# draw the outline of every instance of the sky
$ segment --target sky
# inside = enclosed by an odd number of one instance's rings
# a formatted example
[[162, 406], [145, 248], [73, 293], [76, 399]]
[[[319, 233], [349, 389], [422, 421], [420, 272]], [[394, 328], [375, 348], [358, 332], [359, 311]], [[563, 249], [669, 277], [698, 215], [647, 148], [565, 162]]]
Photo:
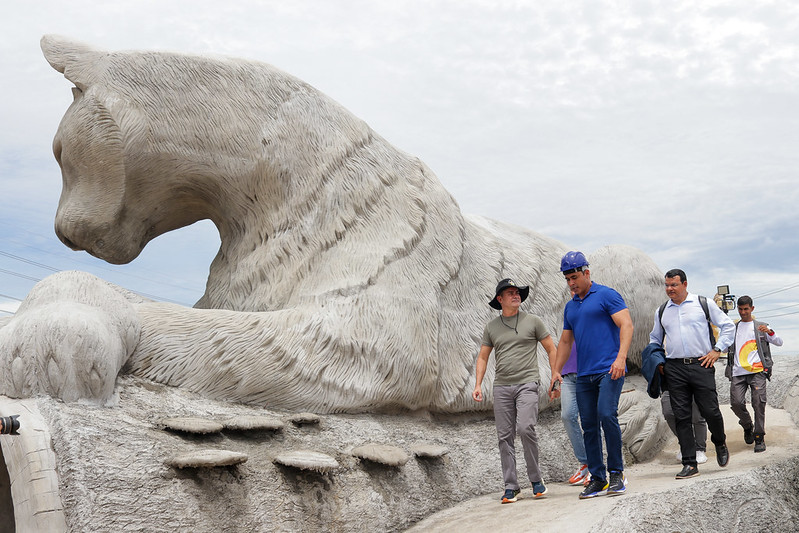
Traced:
[[156, 238], [131, 265], [111, 265], [61, 245], [52, 230], [60, 189], [60, 171], [50, 148], [58, 123], [71, 102], [71, 83], [47, 64], [38, 45], [42, 34], [62, 34], [106, 50], [146, 49], [240, 57], [269, 63], [297, 76], [341, 103], [395, 146], [424, 160], [465, 211], [526, 227], [588, 252], [609, 244], [628, 244], [644, 250], [663, 271], [677, 267], [687, 271], [690, 291], [713, 297], [718, 285], [729, 285], [731, 294], [753, 296], [756, 317], [769, 322], [786, 342], [776, 353], [799, 353], [799, 85], [799, 5], [794, 0], [656, 1], [393, 0], [388, 2], [346, 0], [174, 1], [57, 2], [46, 0], [5, 5], [0, 27], [0, 295], [0, 317], [11, 313], [37, 281], [58, 270], [83, 270], [152, 298], [191, 305], [203, 294], [209, 266], [219, 246], [218, 232], [208, 220]]

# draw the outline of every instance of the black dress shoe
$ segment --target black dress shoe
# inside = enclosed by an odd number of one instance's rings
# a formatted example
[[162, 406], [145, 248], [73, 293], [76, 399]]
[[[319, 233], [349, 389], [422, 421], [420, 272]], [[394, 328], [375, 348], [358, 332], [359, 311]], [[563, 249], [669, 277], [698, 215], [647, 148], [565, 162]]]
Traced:
[[675, 479], [686, 479], [698, 476], [699, 475], [699, 471], [697, 466], [688, 465], [684, 465], [682, 469], [675, 477]]
[[729, 458], [729, 453], [726, 444], [716, 445], [716, 453], [717, 461], [719, 466], [724, 467], [728, 464]]

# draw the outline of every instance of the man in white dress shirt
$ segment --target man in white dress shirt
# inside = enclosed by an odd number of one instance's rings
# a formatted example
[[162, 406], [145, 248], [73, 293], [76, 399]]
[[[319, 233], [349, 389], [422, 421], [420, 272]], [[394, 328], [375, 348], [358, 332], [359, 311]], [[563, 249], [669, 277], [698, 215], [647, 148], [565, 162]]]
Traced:
[[[669, 299], [660, 317], [659, 309], [655, 311], [654, 324], [649, 341], [663, 344], [666, 352], [666, 363], [660, 371], [664, 374], [677, 427], [677, 435], [681, 450], [683, 469], [676, 475], [676, 479], [686, 479], [699, 475], [696, 457], [697, 446], [692, 423], [692, 406], [694, 401], [707, 422], [719, 466], [727, 466], [729, 458], [723, 419], [720, 411], [715, 381], [715, 363], [733, 342], [735, 326], [731, 319], [712, 302], [708, 305], [706, 298], [688, 292], [685, 272], [679, 269], [673, 269], [665, 274], [665, 290]], [[717, 340], [713, 338], [710, 322], [719, 328], [719, 336]]]

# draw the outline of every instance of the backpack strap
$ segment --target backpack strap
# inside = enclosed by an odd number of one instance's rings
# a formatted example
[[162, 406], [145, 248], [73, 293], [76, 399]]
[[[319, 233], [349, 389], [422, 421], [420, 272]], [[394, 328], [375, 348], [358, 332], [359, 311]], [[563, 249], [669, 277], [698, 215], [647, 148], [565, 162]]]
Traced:
[[[704, 312], [706, 319], [711, 349], [715, 346], [715, 338], [713, 334], [709, 310], [707, 300], [704, 296], [698, 295], [699, 302]], [[663, 314], [669, 301], [662, 303], [658, 310], [658, 317], [663, 334], [664, 342], [665, 340], [665, 329], [663, 328], [662, 319]]]
[[708, 328], [709, 338], [710, 342], [711, 350], [715, 347], [715, 337], [713, 334], [712, 327], [708, 305], [706, 297], [699, 295], [698, 298], [705, 315]]
[[665, 302], [659, 307], [658, 312], [658, 318], [660, 323], [661, 329], [663, 332], [663, 339], [665, 342], [665, 331], [663, 327], [662, 321], [662, 317], [666, 306], [668, 302], [669, 301]]

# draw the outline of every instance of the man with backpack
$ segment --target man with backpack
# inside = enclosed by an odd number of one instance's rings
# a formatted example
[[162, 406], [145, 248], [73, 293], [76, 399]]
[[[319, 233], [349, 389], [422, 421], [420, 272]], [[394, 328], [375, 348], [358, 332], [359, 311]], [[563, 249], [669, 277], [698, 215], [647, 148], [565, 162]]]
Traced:
[[[758, 453], [766, 450], [764, 439], [765, 429], [766, 387], [773, 364], [769, 345], [782, 346], [783, 341], [766, 323], [755, 320], [752, 314], [754, 307], [751, 297], [742, 295], [736, 303], [741, 320], [735, 325], [735, 336], [728, 353], [728, 360], [725, 375], [731, 379], [730, 398], [731, 407], [744, 431], [744, 440], [746, 444], [755, 444], [754, 452]], [[754, 424], [746, 406], [746, 390], [751, 389], [751, 401], [754, 413]]]
[[[650, 334], [650, 342], [663, 344], [666, 352], [666, 361], [661, 371], [665, 377], [675, 419], [683, 466], [675, 479], [686, 479], [699, 475], [697, 463], [697, 445], [693, 429], [692, 408], [694, 401], [705, 419], [716, 449], [717, 463], [722, 467], [727, 466], [729, 458], [723, 418], [720, 410], [716, 388], [714, 364], [733, 342], [735, 326], [731, 319], [715, 305], [708, 305], [706, 298], [688, 292], [686, 273], [679, 269], [672, 269], [665, 274], [665, 291], [670, 300], [655, 312], [653, 329]], [[719, 328], [718, 341], [714, 337], [710, 326], [711, 322]]]

